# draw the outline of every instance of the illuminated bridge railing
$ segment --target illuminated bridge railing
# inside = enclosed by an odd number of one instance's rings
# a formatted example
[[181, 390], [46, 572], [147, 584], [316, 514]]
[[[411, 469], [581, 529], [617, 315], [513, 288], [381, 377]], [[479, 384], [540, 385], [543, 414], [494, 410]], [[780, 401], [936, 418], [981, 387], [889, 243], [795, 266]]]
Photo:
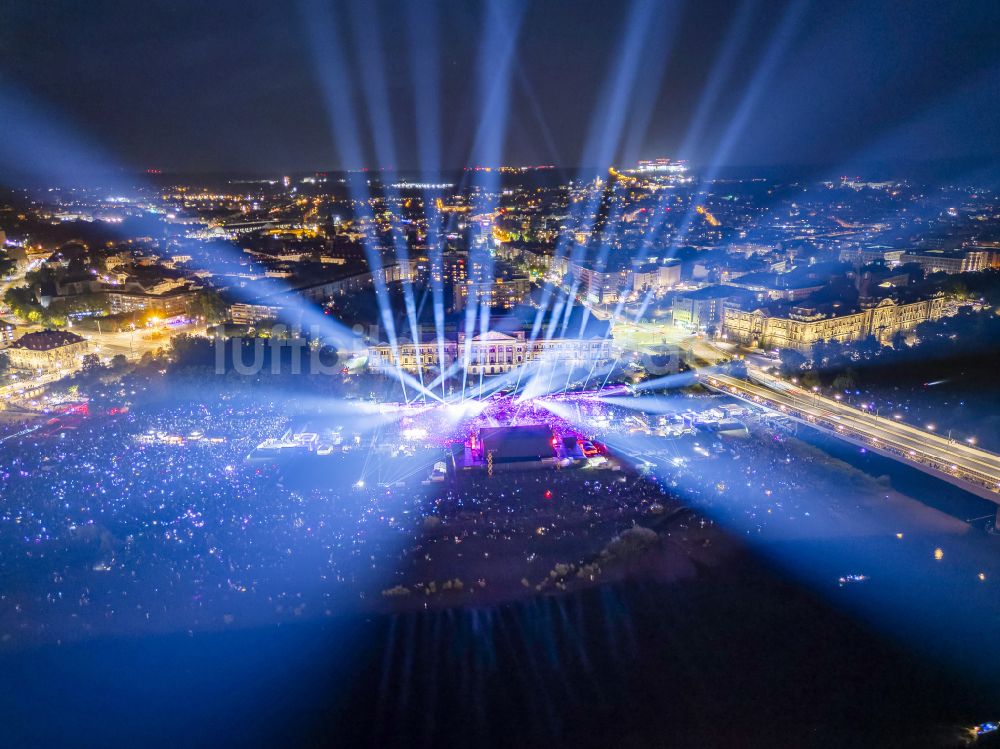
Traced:
[[942, 460], [926, 452], [897, 444], [842, 423], [833, 418], [814, 414], [743, 390], [735, 385], [722, 382], [711, 377], [701, 377], [705, 384], [714, 389], [729, 394], [756, 405], [766, 407], [837, 435], [870, 445], [873, 449], [896, 456], [903, 460], [923, 465], [941, 473], [983, 488], [995, 494], [1000, 494], [1000, 477]]

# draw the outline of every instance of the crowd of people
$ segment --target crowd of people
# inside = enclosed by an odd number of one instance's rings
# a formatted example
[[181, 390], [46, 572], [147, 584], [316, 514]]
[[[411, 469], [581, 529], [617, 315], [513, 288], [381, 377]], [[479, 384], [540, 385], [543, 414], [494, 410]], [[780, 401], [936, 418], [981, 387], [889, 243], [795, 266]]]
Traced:
[[425, 448], [426, 469], [389, 484], [373, 482], [361, 486], [344, 476], [350, 460], [395, 460], [373, 450], [372, 442], [350, 440], [351, 454], [300, 458], [289, 463], [246, 460], [261, 441], [285, 432], [296, 417], [289, 401], [244, 392], [201, 398], [155, 400], [115, 414], [100, 413], [11, 438], [0, 444], [0, 577], [0, 639], [6, 642], [124, 630], [137, 625], [174, 630], [303, 616], [334, 615], [346, 606], [383, 603], [381, 591], [401, 584], [418, 591], [423, 583], [461, 578], [467, 595], [481, 590], [507, 571], [504, 560], [527, 560], [534, 553], [576, 561], [596, 552], [614, 536], [656, 507], [677, 502], [660, 486], [627, 470], [523, 470], [488, 475], [481, 471], [428, 480], [431, 465], [441, 459], [441, 448]]
[[[261, 442], [286, 433], [311, 410], [309, 404], [275, 391], [234, 387], [215, 391], [175, 388], [174, 395], [144, 398], [122, 413], [98, 409], [0, 442], [0, 574], [0, 641], [16, 643], [145, 628], [176, 631], [334, 615], [361, 607], [444, 605], [515, 595], [523, 588], [535, 589], [554, 569], [593, 570], [607, 544], [637, 525], [657, 529], [666, 544], [701, 542], [716, 519], [741, 532], [759, 532], [779, 520], [816, 527], [816, 483], [807, 491], [803, 471], [822, 461], [784, 438], [782, 429], [756, 425], [749, 436], [726, 438], [704, 432], [668, 438], [640, 427], [660, 417], [643, 413], [644, 403], [661, 412], [686, 407], [683, 401], [567, 399], [516, 409], [520, 421], [546, 419], [610, 446], [609, 461], [598, 467], [498, 467], [439, 472], [449, 448], [434, 438], [405, 454], [391, 449], [412, 424], [412, 412], [404, 409], [373, 422], [351, 415], [349, 405], [326, 418], [337, 421], [345, 440], [333, 455], [301, 454], [290, 460], [247, 460]], [[493, 405], [467, 418], [497, 422], [507, 405]], [[826, 510], [836, 512], [839, 493], [831, 486]], [[701, 519], [681, 517], [685, 507], [695, 508]], [[362, 435], [360, 424], [379, 425]]]

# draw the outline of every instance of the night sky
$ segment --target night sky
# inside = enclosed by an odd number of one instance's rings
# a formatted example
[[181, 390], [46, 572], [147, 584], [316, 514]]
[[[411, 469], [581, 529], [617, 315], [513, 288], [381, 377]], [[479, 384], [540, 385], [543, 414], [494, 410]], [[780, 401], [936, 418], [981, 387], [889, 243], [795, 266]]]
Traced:
[[[469, 2], [339, 4], [313, 0], [298, 2], [78, 2], [74, 0], [7, 0], [0, 9], [0, 177], [38, 171], [51, 174], [98, 168], [203, 172], [282, 172], [361, 167], [452, 168], [499, 158], [509, 164], [598, 165], [609, 160], [623, 164], [663, 155], [689, 159], [697, 165], [768, 167], [820, 165], [834, 173], [863, 165], [936, 160], [1000, 163], [1000, 2], [880, 1], [767, 2], [556, 0], [526, 4]], [[353, 120], [356, 146], [343, 133]]]

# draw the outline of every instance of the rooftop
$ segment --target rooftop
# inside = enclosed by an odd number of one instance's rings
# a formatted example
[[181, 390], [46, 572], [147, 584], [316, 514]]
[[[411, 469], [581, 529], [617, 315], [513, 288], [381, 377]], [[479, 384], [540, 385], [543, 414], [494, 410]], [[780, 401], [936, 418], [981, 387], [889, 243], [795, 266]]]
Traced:
[[914, 249], [906, 252], [904, 258], [909, 257], [925, 257], [962, 259], [972, 252], [980, 252], [983, 250], [969, 249], [948, 250], [942, 249]]
[[676, 299], [687, 299], [702, 300], [735, 297], [744, 298], [752, 296], [746, 289], [727, 285], [710, 285], [696, 290], [688, 291], [681, 291], [676, 294]]
[[44, 330], [26, 334], [12, 344], [10, 348], [37, 351], [46, 351], [78, 343], [84, 342], [85, 338], [68, 331]]

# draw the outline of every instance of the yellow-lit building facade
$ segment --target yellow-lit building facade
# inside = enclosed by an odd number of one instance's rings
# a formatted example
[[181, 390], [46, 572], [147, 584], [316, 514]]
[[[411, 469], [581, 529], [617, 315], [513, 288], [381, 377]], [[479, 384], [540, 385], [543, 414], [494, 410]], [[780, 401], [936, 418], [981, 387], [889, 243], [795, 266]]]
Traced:
[[510, 334], [493, 331], [467, 339], [461, 332], [456, 340], [448, 340], [443, 343], [444, 357], [442, 361], [440, 344], [435, 340], [414, 344], [407, 341], [398, 342], [396, 349], [385, 343], [368, 347], [368, 368], [373, 371], [393, 371], [398, 368], [414, 374], [421, 370], [426, 373], [448, 368], [457, 361], [468, 362], [467, 371], [471, 374], [495, 375], [509, 372], [529, 362], [541, 361], [570, 365], [588, 365], [611, 362], [615, 357], [612, 340], [608, 338], [578, 339], [565, 338], [528, 340], [523, 330]]
[[808, 352], [815, 343], [822, 341], [852, 342], [873, 336], [885, 346], [896, 333], [909, 330], [926, 321], [939, 319], [944, 313], [946, 302], [942, 295], [907, 304], [898, 304], [891, 299], [884, 299], [855, 313], [843, 315], [829, 315], [807, 308], [793, 308], [785, 316], [771, 316], [761, 309], [747, 311], [728, 308], [724, 313], [723, 330], [727, 338], [749, 346], [769, 349], [789, 348]]
[[76, 370], [83, 356], [89, 352], [89, 341], [68, 331], [45, 330], [24, 335], [5, 350], [10, 366], [15, 369], [51, 372], [61, 370]]

